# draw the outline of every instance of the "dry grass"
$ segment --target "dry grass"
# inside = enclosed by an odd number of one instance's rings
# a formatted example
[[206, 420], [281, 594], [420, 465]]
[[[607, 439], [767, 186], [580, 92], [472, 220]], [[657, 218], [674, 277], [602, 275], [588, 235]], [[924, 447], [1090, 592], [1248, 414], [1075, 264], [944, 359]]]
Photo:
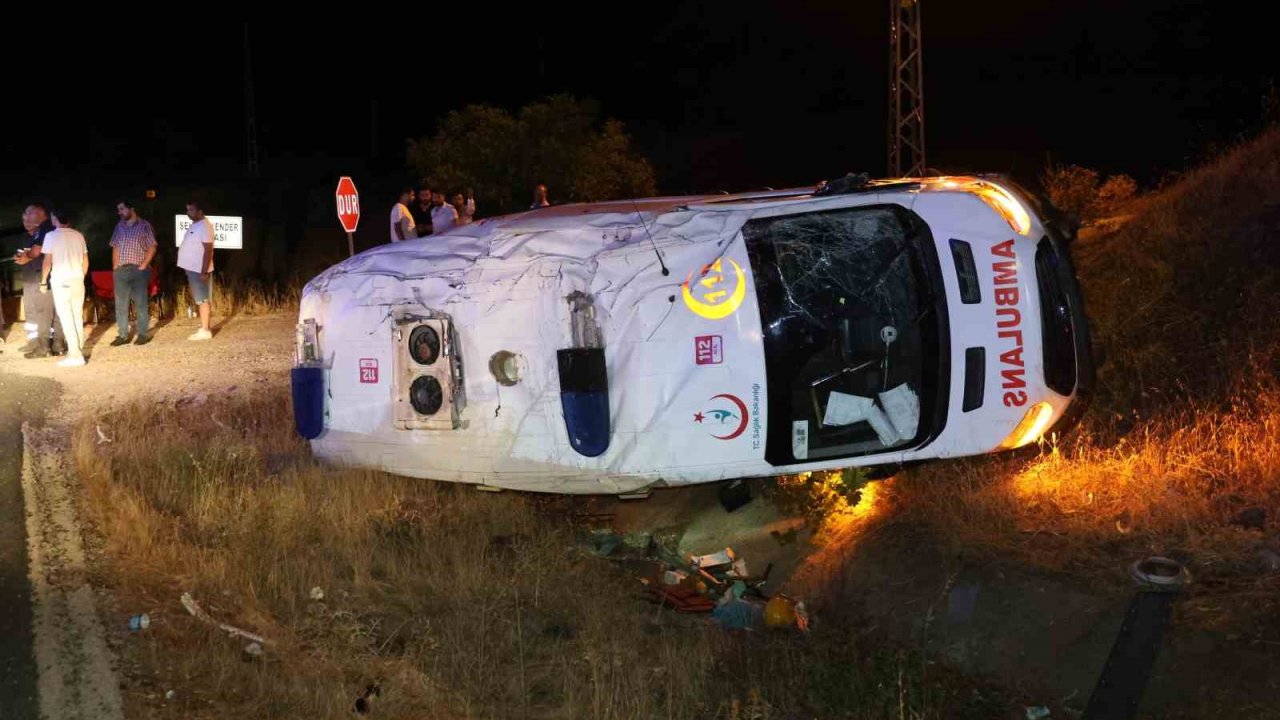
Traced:
[[1230, 400], [1238, 384], [1251, 370], [1273, 378], [1280, 369], [1280, 223], [1280, 127], [1276, 127], [1184, 177], [1179, 183], [1136, 202], [1131, 219], [1115, 232], [1081, 239], [1074, 249], [1094, 335], [1107, 349], [1108, 359], [1100, 374], [1099, 406], [1103, 413], [1124, 414], [1135, 408], [1148, 415], [1189, 398], [1214, 402]]
[[1040, 454], [928, 466], [903, 475], [894, 486], [895, 518], [931, 524], [959, 550], [995, 552], [1036, 567], [1093, 576], [1100, 573], [1120, 576], [1123, 562], [1152, 553], [1176, 557], [1190, 564], [1201, 580], [1222, 580], [1252, 572], [1263, 534], [1231, 524], [1234, 516], [1245, 507], [1280, 508], [1280, 387], [1269, 387], [1247, 403], [1226, 409], [1197, 407], [1143, 424], [1123, 436], [1081, 433], [1062, 446], [1044, 445]]
[[[283, 394], [251, 401], [211, 400], [203, 405], [133, 406], [78, 429], [73, 456], [85, 482], [91, 518], [105, 544], [110, 581], [123, 611], [152, 613], [153, 629], [130, 638], [125, 656], [142, 667], [126, 681], [129, 711], [138, 717], [347, 717], [358, 692], [372, 681], [382, 685], [374, 710], [382, 717], [678, 718], [891, 717], [989, 717], [995, 711], [973, 699], [971, 683], [926, 666], [914, 655], [862, 649], [851, 624], [820, 619], [812, 635], [729, 636], [701, 621], [638, 602], [636, 577], [577, 549], [574, 530], [555, 510], [559, 503], [513, 493], [497, 494], [368, 472], [317, 467], [291, 429], [288, 401]], [[238, 642], [191, 620], [176, 602], [188, 590], [215, 616], [271, 638], [265, 661], [244, 662]], [[110, 430], [115, 442], [100, 445], [94, 423]], [[312, 586], [324, 589], [323, 602], [308, 598]], [[171, 703], [159, 699], [169, 687], [178, 693]]]
[[[278, 284], [268, 284], [246, 281], [224, 281], [220, 278], [214, 278], [212, 305], [215, 316], [261, 315], [284, 311], [295, 311], [300, 302], [304, 282], [298, 278]], [[161, 298], [162, 316], [186, 315], [196, 310], [185, 284], [181, 284], [170, 293]]]
[[1275, 577], [1259, 578], [1259, 551], [1268, 544], [1280, 551], [1276, 536], [1232, 524], [1232, 519], [1243, 507], [1263, 507], [1272, 525], [1280, 506], [1280, 325], [1280, 135], [1279, 127], [1187, 176], [1178, 184], [1138, 202], [1133, 219], [1111, 234], [1082, 238], [1074, 249], [1094, 332], [1108, 350], [1096, 400], [1081, 429], [1061, 442], [1017, 455], [927, 466], [902, 474], [891, 497], [893, 519], [929, 526], [954, 550], [1010, 559], [1037, 567], [1123, 583], [1126, 563], [1152, 553], [1183, 559], [1206, 588], [1235, 596], [1263, 613], [1280, 587]]

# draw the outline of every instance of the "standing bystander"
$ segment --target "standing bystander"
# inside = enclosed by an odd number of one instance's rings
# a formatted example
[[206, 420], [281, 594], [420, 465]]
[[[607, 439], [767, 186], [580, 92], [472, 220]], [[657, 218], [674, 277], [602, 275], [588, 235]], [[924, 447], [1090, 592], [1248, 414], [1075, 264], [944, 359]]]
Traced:
[[67, 209], [56, 209], [52, 214], [55, 230], [46, 236], [42, 248], [42, 270], [40, 290], [42, 294], [51, 292], [67, 345], [67, 357], [56, 363], [63, 367], [74, 367], [86, 365], [83, 354], [84, 336], [83, 313], [84, 309], [85, 279], [90, 265], [84, 236], [73, 228], [74, 218]]
[[212, 225], [206, 217], [199, 201], [192, 199], [186, 203], [187, 216], [192, 222], [186, 231], [178, 250], [178, 266], [185, 271], [193, 301], [198, 309], [200, 328], [187, 339], [195, 341], [209, 340], [213, 337], [210, 326], [211, 316], [212, 274], [214, 267], [214, 245], [215, 235]]
[[443, 192], [437, 190], [432, 192], [432, 208], [431, 212], [432, 234], [437, 235], [446, 232], [456, 224], [458, 217], [458, 213], [455, 207], [445, 202]]
[[452, 203], [457, 212], [457, 218], [455, 224], [460, 226], [472, 224], [476, 208], [473, 193], [469, 187], [465, 193], [457, 192], [453, 194]]
[[397, 203], [393, 206], [390, 216], [390, 241], [394, 243], [417, 237], [414, 218], [408, 206], [413, 203], [415, 192], [411, 186], [406, 185], [400, 189]]
[[531, 210], [549, 206], [548, 193], [547, 187], [544, 183], [539, 183], [534, 187], [533, 201], [530, 207]]
[[113, 276], [117, 330], [117, 336], [111, 343], [112, 347], [130, 343], [129, 322], [129, 306], [132, 299], [137, 318], [136, 345], [144, 345], [150, 341], [148, 295], [150, 280], [150, 265], [155, 255], [157, 247], [154, 230], [148, 221], [139, 217], [132, 202], [123, 199], [115, 206], [120, 219], [111, 238]]
[[417, 193], [417, 202], [414, 206], [413, 213], [417, 221], [416, 232], [418, 237], [424, 237], [433, 233], [432, 216], [432, 192], [429, 184], [424, 181]]
[[21, 350], [27, 359], [48, 357], [61, 351], [65, 341], [60, 324], [56, 320], [56, 314], [52, 295], [40, 292], [42, 267], [41, 255], [45, 237], [55, 229], [49, 218], [47, 208], [39, 202], [29, 204], [23, 215], [23, 224], [28, 234], [28, 247], [17, 252], [15, 262], [22, 267], [23, 295], [23, 308], [26, 321], [36, 326], [35, 335]]

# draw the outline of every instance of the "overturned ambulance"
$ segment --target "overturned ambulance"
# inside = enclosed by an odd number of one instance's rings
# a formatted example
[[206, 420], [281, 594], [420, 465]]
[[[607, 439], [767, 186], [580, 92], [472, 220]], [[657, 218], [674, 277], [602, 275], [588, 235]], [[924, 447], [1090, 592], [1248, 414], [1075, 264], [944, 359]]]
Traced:
[[1089, 333], [1066, 245], [1071, 234], [1031, 197], [1001, 178], [961, 177], [870, 181], [854, 176], [812, 189], [555, 206], [478, 222], [443, 234], [374, 248], [324, 271], [306, 286], [301, 303], [293, 384], [296, 425], [322, 460], [418, 477], [532, 491], [627, 494], [659, 487], [854, 466], [883, 465], [987, 453], [1024, 446], [1078, 418], [1092, 383]]

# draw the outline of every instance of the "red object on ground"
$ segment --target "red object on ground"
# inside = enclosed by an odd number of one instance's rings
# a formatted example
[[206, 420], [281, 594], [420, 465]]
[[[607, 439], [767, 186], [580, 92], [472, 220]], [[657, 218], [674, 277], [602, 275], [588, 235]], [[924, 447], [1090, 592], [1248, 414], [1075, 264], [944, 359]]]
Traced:
[[651, 602], [669, 606], [678, 611], [691, 613], [712, 611], [716, 606], [715, 602], [699, 594], [695, 589], [679, 586], [651, 586], [645, 589], [645, 598]]
[[[114, 302], [114, 280], [113, 271], [105, 270], [103, 271], [91, 271], [89, 275], [92, 285], [93, 293], [92, 297], [93, 323], [98, 324], [104, 301]], [[159, 285], [159, 275], [158, 268], [153, 265], [149, 268], [150, 274], [148, 286], [148, 298], [157, 297]]]
[[[114, 280], [113, 271], [107, 270], [103, 271], [91, 271], [90, 276], [95, 297], [106, 300], [114, 300]], [[154, 297], [158, 294], [159, 280], [158, 269], [153, 265], [150, 269], [150, 276], [148, 286], [148, 297]]]

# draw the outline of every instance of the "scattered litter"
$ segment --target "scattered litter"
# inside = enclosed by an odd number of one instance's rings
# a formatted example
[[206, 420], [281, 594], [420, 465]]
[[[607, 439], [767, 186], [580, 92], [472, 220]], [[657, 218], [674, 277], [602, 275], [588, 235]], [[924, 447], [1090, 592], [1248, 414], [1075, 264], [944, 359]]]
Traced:
[[107, 436], [103, 431], [100, 425], [95, 425], [98, 437], [98, 443], [99, 445], [113, 442], [113, 439]]
[[735, 582], [730, 586], [729, 591], [725, 593], [725, 598], [742, 599], [748, 589], [745, 583], [739, 580]]
[[[682, 554], [675, 550], [680, 536], [661, 533], [623, 535], [606, 529], [596, 529], [580, 536], [586, 549], [594, 554], [606, 557], [638, 576], [642, 598], [657, 605], [683, 613], [710, 613], [712, 622], [724, 629], [750, 631], [766, 627], [793, 628], [806, 632], [809, 627], [809, 616], [802, 603], [782, 595], [772, 601], [763, 590], [773, 569], [773, 563], [767, 563], [761, 574], [751, 575], [747, 560], [730, 547], [705, 555]], [[769, 604], [773, 606], [774, 621], [766, 622]], [[794, 538], [796, 530], [791, 528], [787, 537]]]
[[726, 548], [724, 551], [698, 556], [691, 555], [689, 559], [692, 565], [697, 568], [708, 568], [731, 564], [738, 558], [731, 548]]
[[167, 690], [164, 695], [165, 701], [173, 701], [176, 697], [176, 692], [173, 690]]
[[783, 595], [777, 595], [767, 602], [764, 609], [764, 622], [767, 627], [777, 629], [790, 627], [796, 624], [795, 601], [790, 597]]
[[189, 593], [183, 593], [180, 600], [183, 605], [192, 616], [205, 623], [215, 626], [231, 635], [240, 637], [264, 645], [270, 642], [261, 636], [224, 623], [219, 622], [207, 614], [196, 602]]
[[244, 647], [242, 657], [246, 662], [258, 660], [262, 657], [264, 651], [262, 645], [257, 642], [251, 642]]
[[663, 574], [663, 583], [666, 585], [678, 585], [689, 577], [688, 573], [678, 570], [666, 570]]
[[763, 624], [765, 613], [757, 603], [753, 603], [738, 599], [732, 599], [715, 608], [712, 613], [712, 617], [724, 630], [756, 630]]
[[1134, 580], [1141, 584], [1155, 587], [1175, 589], [1187, 584], [1191, 581], [1190, 574], [1184, 566], [1176, 561], [1168, 558], [1157, 556], [1153, 556], [1148, 558], [1134, 562], [1130, 567], [1130, 573]]
[[367, 714], [371, 711], [373, 699], [380, 696], [381, 692], [380, 686], [375, 683], [367, 686], [363, 694], [355, 700], [354, 711], [359, 714]]
[[1117, 518], [1115, 524], [1116, 530], [1121, 534], [1128, 534], [1133, 530], [1133, 524], [1129, 511], [1123, 511]]
[[684, 586], [655, 586], [649, 585], [644, 592], [644, 597], [650, 601], [662, 605], [670, 606], [678, 612], [691, 613], [709, 612], [716, 609], [716, 603], [704, 596], [695, 588]]
[[1025, 716], [1027, 720], [1043, 720], [1050, 717], [1051, 713], [1047, 707], [1041, 706], [1037, 706], [1033, 707], [1026, 707], [1026, 712]]
[[608, 530], [600, 530], [592, 533], [590, 540], [590, 544], [589, 551], [597, 556], [608, 557], [614, 554], [623, 543], [622, 537]]
[[316, 601], [323, 600], [325, 596], [323, 589], [318, 586], [316, 586], [310, 589], [309, 596], [311, 600]]
[[143, 614], [131, 616], [128, 624], [130, 630], [136, 632], [149, 628], [150, 622], [149, 614]]

